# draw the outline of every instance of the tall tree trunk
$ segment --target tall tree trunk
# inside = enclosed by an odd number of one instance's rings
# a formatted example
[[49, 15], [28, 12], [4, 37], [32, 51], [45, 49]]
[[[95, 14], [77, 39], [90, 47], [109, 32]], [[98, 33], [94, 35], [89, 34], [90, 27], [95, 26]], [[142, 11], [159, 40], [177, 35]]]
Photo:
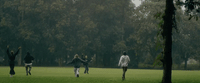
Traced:
[[185, 56], [185, 64], [184, 69], [187, 70], [187, 64], [188, 58], [186, 53]]
[[139, 62], [139, 58], [136, 54], [135, 61], [135, 63], [134, 68], [138, 68]]
[[107, 51], [103, 57], [103, 66], [105, 67], [109, 67], [109, 60], [110, 58]]
[[135, 63], [134, 68], [138, 68], [139, 63], [139, 59], [138, 54], [135, 50], [134, 56], [135, 54], [134, 60], [135, 58], [134, 62], [135, 60], [134, 65]]
[[187, 59], [185, 57], [185, 64], [184, 69], [187, 70]]
[[178, 69], [182, 68], [181, 67], [181, 63], [179, 64], [178, 65]]
[[164, 44], [165, 42], [164, 46], [165, 44], [164, 50], [163, 65], [164, 68], [163, 73], [162, 83], [171, 83], [171, 79], [172, 67], [172, 53], [171, 55], [172, 51], [171, 53], [172, 45], [172, 33], [173, 23], [173, 19], [172, 19], [174, 14], [175, 8], [173, 2], [173, 0], [166, 0], [166, 5], [165, 16], [163, 17], [164, 21], [163, 32]]

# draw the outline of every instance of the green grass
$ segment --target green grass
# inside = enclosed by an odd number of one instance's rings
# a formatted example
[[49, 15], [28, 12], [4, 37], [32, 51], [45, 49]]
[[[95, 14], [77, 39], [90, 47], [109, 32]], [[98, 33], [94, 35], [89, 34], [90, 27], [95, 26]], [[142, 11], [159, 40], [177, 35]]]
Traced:
[[[155, 70], [135, 69], [128, 69], [127, 73], [126, 74], [126, 80], [124, 81], [123, 82], [121, 78], [122, 74], [122, 69], [102, 68], [90, 68], [89, 74], [83, 74], [84, 70], [84, 68], [80, 68], [80, 77], [78, 78], [75, 77], [72, 67], [33, 67], [32, 70], [32, 75], [30, 76], [26, 76], [25, 73], [25, 68], [23, 67], [15, 67], [16, 76], [15, 74], [14, 77], [10, 78], [9, 75], [9, 67], [0, 67], [0, 83], [160, 83], [162, 78], [162, 74], [163, 74], [162, 70]], [[188, 71], [174, 70], [172, 73], [172, 82], [175, 83], [200, 83], [200, 78], [199, 80], [200, 75], [200, 71]]]

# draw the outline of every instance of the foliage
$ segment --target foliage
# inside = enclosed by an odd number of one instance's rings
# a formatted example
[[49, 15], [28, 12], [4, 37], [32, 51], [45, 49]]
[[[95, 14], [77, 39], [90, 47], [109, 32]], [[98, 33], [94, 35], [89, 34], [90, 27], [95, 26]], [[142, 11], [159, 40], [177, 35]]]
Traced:
[[[162, 43], [163, 40], [161, 39], [162, 35], [160, 31], [163, 23], [162, 16], [164, 12], [165, 2], [163, 1], [152, 0], [150, 3], [149, 0], [143, 1], [141, 5], [136, 8], [135, 5], [128, 0], [77, 0], [74, 2], [71, 0], [33, 0], [29, 1], [23, 0], [0, 0], [0, 50], [0, 57], [4, 57], [4, 62], [2, 62], [2, 65], [8, 65], [8, 58], [6, 54], [6, 45], [11, 45], [10, 49], [16, 51], [17, 47], [21, 46], [22, 48], [21, 53], [17, 57], [16, 62], [23, 62], [19, 60], [20, 57], [22, 61], [28, 50], [35, 58], [34, 65], [37, 66], [64, 66], [64, 63], [69, 61], [73, 58], [75, 54], [79, 54], [81, 56], [82, 54], [86, 55], [90, 58], [96, 54], [96, 60], [89, 66], [102, 67], [117, 67], [117, 64], [122, 51], [126, 50], [131, 60], [130, 67], [134, 68], [138, 68], [139, 63], [144, 63], [149, 65], [153, 65], [153, 63], [156, 59], [157, 55], [162, 51], [160, 48], [163, 48]], [[198, 56], [199, 52], [199, 45], [198, 41], [199, 37], [199, 21], [195, 22], [195, 20], [191, 19], [191, 22], [187, 21], [188, 17], [181, 11], [177, 14], [181, 16], [176, 16], [177, 20], [177, 25], [180, 30], [180, 35], [174, 33], [174, 37], [173, 41], [175, 44], [173, 50], [173, 58], [177, 60], [173, 64], [178, 64], [185, 60], [181, 57], [186, 53], [184, 52], [191, 53], [188, 58], [193, 58]], [[154, 15], [159, 18], [155, 19]], [[193, 29], [187, 27], [195, 27]], [[191, 48], [185, 48], [189, 46]]]

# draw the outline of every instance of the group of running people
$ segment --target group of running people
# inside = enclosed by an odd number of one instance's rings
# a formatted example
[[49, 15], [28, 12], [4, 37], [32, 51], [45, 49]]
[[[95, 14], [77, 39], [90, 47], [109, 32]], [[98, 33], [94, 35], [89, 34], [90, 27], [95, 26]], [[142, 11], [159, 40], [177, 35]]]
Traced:
[[[75, 55], [71, 62], [67, 63], [68, 64], [73, 64], [74, 68], [75, 77], [79, 77], [79, 73], [80, 67], [82, 62], [85, 68], [84, 74], [87, 74], [85, 73], [89, 74], [88, 72], [89, 70], [88, 63], [92, 61], [92, 58], [91, 60], [87, 58], [87, 54], [85, 57], [80, 58], [77, 53], [76, 55], [75, 53]], [[15, 75], [14, 67], [15, 65], [15, 58], [21, 48], [20, 46], [15, 54], [13, 51], [9, 52], [9, 46], [7, 46], [7, 52], [9, 59], [10, 73], [10, 77], [14, 77], [12, 76]], [[130, 58], [129, 57], [124, 50], [122, 57], [121, 55], [118, 65], [119, 66], [121, 66], [123, 70], [122, 79], [123, 81], [125, 78], [125, 74], [127, 70], [128, 64], [130, 62]], [[28, 51], [27, 54], [24, 59], [25, 66], [26, 70], [26, 74], [28, 77], [28, 74], [31, 75], [31, 73], [32, 61], [34, 60], [33, 55], [32, 57]]]
[[87, 74], [85, 73], [90, 74], [88, 72], [89, 70], [88, 63], [92, 61], [93, 60], [90, 60], [86, 57], [88, 56], [83, 57], [81, 58], [83, 59], [79, 58], [78, 54], [75, 54], [75, 55], [71, 62], [67, 63], [68, 64], [73, 64], [74, 65], [74, 69], [75, 77], [79, 77], [79, 72], [81, 64], [82, 62], [85, 68], [84, 74]]
[[[17, 54], [18, 54], [20, 49], [22, 48], [20, 46], [15, 54], [14, 51], [9, 52], [9, 46], [7, 46], [7, 54], [9, 59], [10, 73], [10, 77], [14, 77], [12, 76], [15, 75], [14, 67], [15, 65], [15, 58]], [[30, 54], [28, 51], [27, 54], [24, 59], [25, 66], [26, 70], [26, 74], [27, 76], [29, 72], [29, 75], [31, 75], [31, 71], [30, 73], [32, 65], [32, 60], [34, 60], [34, 59]]]

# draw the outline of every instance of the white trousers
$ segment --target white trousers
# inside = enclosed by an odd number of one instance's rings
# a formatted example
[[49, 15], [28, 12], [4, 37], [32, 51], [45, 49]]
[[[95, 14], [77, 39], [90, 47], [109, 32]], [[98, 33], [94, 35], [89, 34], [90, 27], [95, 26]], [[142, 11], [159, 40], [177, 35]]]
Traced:
[[25, 66], [29, 66], [28, 65], [32, 66], [32, 63], [25, 63]]
[[78, 74], [79, 76], [79, 72], [80, 68], [74, 68], [75, 77], [77, 77]]

